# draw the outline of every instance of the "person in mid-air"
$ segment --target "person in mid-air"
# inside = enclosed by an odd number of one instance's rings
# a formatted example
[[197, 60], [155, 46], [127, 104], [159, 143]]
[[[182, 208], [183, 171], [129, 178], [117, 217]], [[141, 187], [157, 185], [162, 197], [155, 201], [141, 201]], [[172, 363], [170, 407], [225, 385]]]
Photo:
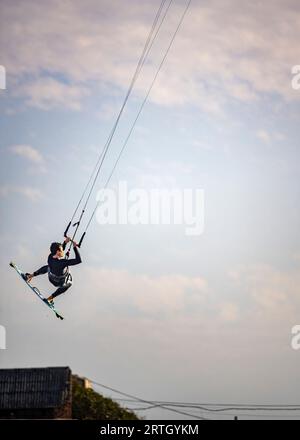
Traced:
[[71, 239], [67, 236], [63, 244], [55, 242], [50, 245], [50, 254], [48, 257], [48, 264], [39, 269], [31, 274], [29, 273], [24, 274], [25, 281], [30, 282], [34, 276], [36, 276], [48, 273], [48, 279], [57, 289], [54, 293], [49, 296], [46, 300], [50, 305], [54, 305], [54, 298], [55, 298], [68, 290], [72, 285], [72, 277], [67, 267], [76, 265], [82, 262], [77, 243], [72, 240], [75, 255], [75, 259], [70, 259], [64, 258], [64, 251], [67, 244]]

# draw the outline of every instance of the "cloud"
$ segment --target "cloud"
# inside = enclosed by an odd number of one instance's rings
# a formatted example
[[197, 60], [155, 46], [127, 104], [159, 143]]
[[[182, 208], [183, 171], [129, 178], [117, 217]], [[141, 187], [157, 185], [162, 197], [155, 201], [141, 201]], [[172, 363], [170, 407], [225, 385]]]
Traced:
[[9, 148], [10, 151], [14, 154], [23, 157], [34, 166], [30, 170], [30, 172], [37, 173], [35, 172], [43, 173], [47, 173], [46, 162], [42, 154], [35, 148], [29, 145], [14, 145]]
[[81, 110], [81, 102], [83, 98], [89, 94], [88, 88], [76, 85], [65, 84], [54, 79], [45, 77], [47, 78], [40, 78], [35, 81], [26, 82], [18, 87], [17, 87], [15, 95], [18, 96], [24, 97], [26, 103], [30, 106], [39, 108], [43, 110], [48, 110], [56, 108], [62, 108], [64, 107], [70, 110], [77, 111]]
[[44, 159], [40, 152], [31, 146], [29, 145], [17, 145], [10, 147], [10, 150], [15, 154], [23, 157], [35, 164], [41, 165], [44, 164]]
[[272, 321], [277, 324], [284, 321], [292, 323], [297, 322], [299, 314], [300, 304], [299, 288], [300, 282], [300, 275], [298, 269], [294, 270], [280, 271], [267, 264], [263, 265], [243, 266], [230, 274], [233, 285], [237, 286], [243, 293], [249, 307], [248, 314], [252, 314], [252, 318]]
[[[123, 90], [127, 88], [154, 16], [155, 11], [151, 2], [131, 2], [130, 8], [121, 0], [111, 2], [90, 0], [84, 3], [77, 0], [70, 2], [48, 1], [47, 3], [30, 0], [24, 4], [17, 2], [5, 2], [2, 6], [1, 27], [5, 36], [1, 41], [1, 54], [14, 85], [14, 94], [25, 98], [27, 104], [47, 110], [55, 107], [80, 110], [84, 99], [91, 90], [101, 96], [114, 96], [116, 90]], [[193, 104], [209, 112], [220, 113], [226, 103], [234, 100], [249, 102], [275, 94], [285, 101], [298, 100], [299, 96], [291, 87], [291, 68], [298, 60], [298, 51], [300, 6], [293, 0], [278, 0], [272, 3], [268, 2], [228, 0], [224, 1], [214, 0], [210, 2], [193, 2], [150, 97], [153, 102], [166, 106]], [[184, 6], [179, 2], [174, 4], [159, 37], [159, 44], [154, 45], [152, 54], [144, 68], [142, 78], [136, 85], [136, 94], [144, 94], [163, 55]]]
[[257, 138], [267, 145], [271, 145], [273, 143], [281, 142], [286, 140], [286, 136], [282, 133], [278, 132], [273, 132], [271, 133], [266, 130], [262, 129], [256, 133]]
[[86, 273], [84, 277], [92, 288], [84, 287], [91, 292], [90, 305], [95, 301], [99, 301], [99, 296], [105, 285], [105, 297], [104, 302], [108, 308], [115, 309], [114, 314], [120, 309], [122, 314], [131, 313], [129, 309], [136, 310], [139, 315], [141, 314], [155, 320], [163, 316], [171, 316], [179, 314], [184, 311], [190, 310], [193, 306], [196, 307], [205, 302], [208, 294], [208, 289], [206, 281], [200, 277], [189, 277], [181, 275], [172, 275], [156, 277], [152, 277], [142, 274], [135, 274], [125, 271], [110, 269], [95, 269], [90, 267], [85, 269]]
[[224, 292], [219, 293], [206, 278], [174, 274], [155, 276], [133, 273], [123, 270], [104, 268], [85, 267], [82, 277], [85, 281], [79, 288], [89, 292], [89, 303], [88, 308], [97, 311], [97, 304], [101, 301], [101, 306], [106, 312], [107, 316], [116, 317], [130, 317], [133, 313], [136, 317], [148, 319], [152, 322], [167, 320], [174, 327], [177, 319], [183, 320], [190, 329], [199, 323], [209, 331], [212, 321], [215, 328], [232, 323], [251, 322], [259, 324], [264, 332], [263, 328], [271, 323], [277, 323], [282, 330], [282, 324], [296, 322], [300, 305], [300, 300], [298, 289], [300, 282], [300, 276], [297, 271], [281, 272], [268, 265], [241, 266], [229, 274], [230, 288], [236, 294], [233, 299], [229, 297], [224, 297]]
[[27, 186], [18, 186], [8, 185], [4, 185], [0, 187], [0, 196], [4, 197], [8, 197], [12, 194], [18, 194], [23, 196], [33, 202], [38, 202], [43, 196], [43, 194], [39, 189]]

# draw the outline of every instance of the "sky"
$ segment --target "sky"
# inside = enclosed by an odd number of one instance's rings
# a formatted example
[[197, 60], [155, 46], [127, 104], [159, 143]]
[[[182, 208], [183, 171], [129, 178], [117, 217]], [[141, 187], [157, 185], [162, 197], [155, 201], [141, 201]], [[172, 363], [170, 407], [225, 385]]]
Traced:
[[[297, 0], [193, 0], [160, 72], [109, 184], [115, 192], [122, 181], [131, 189], [204, 190], [204, 228], [201, 234], [188, 236], [184, 225], [118, 224], [101, 225], [95, 216], [80, 250], [83, 263], [72, 270], [75, 285], [55, 302], [65, 319], [61, 322], [38, 300], [7, 264], [13, 259], [23, 271], [31, 272], [45, 264], [51, 242], [63, 240], [63, 233], [113, 126], [161, 1], [51, 0], [47, 2], [0, 0], [0, 63], [6, 71], [6, 88], [0, 91], [0, 239], [0, 272], [1, 280], [0, 323], [6, 330], [6, 349], [0, 350], [0, 368], [70, 366], [73, 372], [146, 400], [208, 403], [269, 404], [299, 404], [300, 350], [292, 349], [292, 327], [300, 324], [299, 151], [300, 83], [291, 69], [300, 64], [300, 6]], [[105, 183], [167, 49], [188, 1], [174, 0], [140, 74], [120, 121], [89, 204], [84, 226], [96, 205], [97, 195]], [[157, 408], [138, 413], [149, 419], [182, 418], [178, 414]], [[46, 296], [53, 289], [45, 276], [33, 280]], [[191, 414], [211, 418], [216, 415], [185, 409]], [[121, 396], [95, 386], [96, 391], [117, 398]]]

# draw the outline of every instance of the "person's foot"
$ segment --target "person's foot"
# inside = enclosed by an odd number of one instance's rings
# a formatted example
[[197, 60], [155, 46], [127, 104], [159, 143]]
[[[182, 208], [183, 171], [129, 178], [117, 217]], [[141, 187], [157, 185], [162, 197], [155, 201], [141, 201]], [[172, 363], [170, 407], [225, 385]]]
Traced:
[[23, 272], [22, 276], [24, 280], [28, 283], [30, 283], [33, 277], [33, 275], [29, 273], [25, 273], [25, 275]]
[[50, 306], [54, 306], [54, 301], [52, 297], [48, 297], [50, 298], [47, 298], [47, 302], [48, 302]]

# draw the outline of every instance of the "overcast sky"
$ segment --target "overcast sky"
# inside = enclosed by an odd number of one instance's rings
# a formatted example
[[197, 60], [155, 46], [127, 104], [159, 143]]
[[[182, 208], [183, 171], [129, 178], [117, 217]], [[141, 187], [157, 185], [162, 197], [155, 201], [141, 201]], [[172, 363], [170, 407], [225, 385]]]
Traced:
[[[0, 350], [0, 367], [70, 366], [73, 372], [145, 399], [191, 402], [273, 404], [299, 404], [300, 351], [291, 349], [292, 327], [300, 322], [300, 240], [299, 235], [300, 91], [292, 88], [292, 67], [300, 64], [300, 3], [296, 0], [193, 0], [110, 184], [113, 189], [123, 180], [131, 188], [203, 189], [205, 196], [205, 227], [202, 235], [186, 236], [184, 225], [100, 225], [93, 220], [81, 250], [83, 264], [72, 269], [75, 286], [55, 302], [66, 320], [58, 321], [7, 265], [12, 259], [25, 271], [34, 271], [46, 262], [50, 242], [62, 239], [63, 232], [109, 134], [125, 95], [160, 1], [113, 0], [69, 0], [29, 1], [1, 0], [0, 5], [0, 64], [6, 68], [6, 90], [0, 90], [0, 172], [1, 240], [0, 263], [1, 289], [0, 322], [7, 330], [7, 350]], [[90, 211], [95, 207], [97, 192], [109, 174], [187, 3], [182, 0], [174, 0], [127, 106], [91, 200]], [[151, 419], [181, 417], [161, 409], [138, 413]], [[54, 291], [45, 276], [33, 281], [44, 294]]]

